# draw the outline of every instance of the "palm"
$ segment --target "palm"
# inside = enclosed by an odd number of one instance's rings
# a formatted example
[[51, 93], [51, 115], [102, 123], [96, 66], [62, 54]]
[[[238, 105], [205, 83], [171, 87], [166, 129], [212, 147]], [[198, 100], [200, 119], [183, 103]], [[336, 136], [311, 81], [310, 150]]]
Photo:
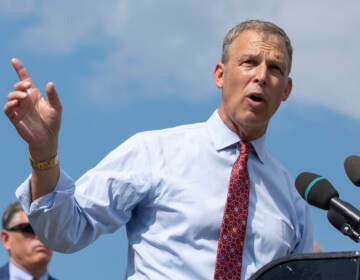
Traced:
[[22, 100], [18, 109], [18, 121], [14, 123], [14, 125], [21, 136], [24, 140], [34, 147], [43, 143], [48, 142], [50, 138], [58, 133], [59, 127], [58, 120], [60, 116], [58, 116], [58, 112], [43, 98], [41, 94], [38, 90], [32, 89], [32, 91], [29, 95], [29, 98]]

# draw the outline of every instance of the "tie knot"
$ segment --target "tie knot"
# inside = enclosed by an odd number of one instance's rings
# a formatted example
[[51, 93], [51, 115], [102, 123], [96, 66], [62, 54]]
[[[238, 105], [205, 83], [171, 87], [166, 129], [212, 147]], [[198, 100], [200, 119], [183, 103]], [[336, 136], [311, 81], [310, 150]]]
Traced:
[[240, 153], [241, 155], [246, 156], [248, 155], [252, 147], [251, 143], [243, 141], [240, 141], [239, 143]]

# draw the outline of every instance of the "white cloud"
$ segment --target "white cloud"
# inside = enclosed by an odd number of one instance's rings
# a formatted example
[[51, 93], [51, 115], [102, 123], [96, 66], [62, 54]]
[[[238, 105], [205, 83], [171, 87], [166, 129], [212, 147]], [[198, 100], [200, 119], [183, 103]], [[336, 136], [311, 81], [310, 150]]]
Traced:
[[[26, 10], [27, 15], [36, 19], [23, 32], [20, 38], [28, 47], [40, 51], [52, 52], [56, 54], [77, 52], [84, 46], [92, 45], [101, 48], [109, 41], [112, 45], [104, 59], [92, 61], [94, 76], [88, 77], [84, 83], [90, 88], [91, 96], [97, 100], [121, 98], [121, 94], [178, 95], [187, 98], [203, 98], [213, 92], [212, 72], [214, 64], [220, 57], [221, 41], [227, 30], [235, 24], [245, 19], [258, 18], [272, 21], [283, 27], [292, 39], [295, 50], [293, 75], [295, 82], [293, 101], [316, 103], [360, 119], [360, 114], [355, 106], [360, 100], [356, 85], [360, 60], [358, 53], [360, 22], [357, 12], [360, 8], [360, 4], [353, 0], [339, 6], [338, 1], [241, 1], [235, 0], [202, 2], [186, 0], [182, 1], [159, 1], [147, 0], [139, 1], [109, 0], [100, 2], [95, 0], [64, 1], [29, 1]], [[15, 2], [8, 0], [0, 3], [0, 10], [10, 13], [15, 10]]]
[[332, 1], [313, 4], [311, 9], [309, 5], [304, 5], [300, 2], [282, 10], [282, 19], [287, 19], [286, 23], [290, 34], [293, 40], [295, 50], [293, 75], [295, 79], [295, 86], [293, 99], [297, 102], [300, 101], [324, 106], [333, 110], [356, 118], [360, 118], [360, 111], [356, 108], [360, 100], [360, 95], [357, 91], [358, 70], [360, 66], [360, 58], [358, 51], [359, 37], [354, 35], [359, 33], [360, 29], [360, 20], [357, 14], [360, 7], [360, 3], [353, 1], [346, 2], [349, 5], [343, 5], [339, 6], [338, 2]]
[[[33, 24], [28, 26], [24, 31], [21, 38], [28, 46], [39, 51], [52, 53], [71, 52], [80, 47], [85, 45], [98, 44], [103, 36], [104, 30], [109, 21], [108, 14], [114, 12], [119, 4], [115, 3], [119, 1], [105, 1], [99, 5], [99, 2], [91, 0], [86, 1], [82, 0], [76, 1], [63, 1], [55, 0], [53, 1], [42, 1], [38, 4], [37, 9], [33, 14], [36, 19]], [[126, 1], [122, 1], [121, 6], [125, 8]]]
[[31, 14], [35, 10], [35, 6], [36, 2], [32, 0], [27, 1], [19, 0], [2, 0], [0, 3], [0, 15], [10, 17], [15, 17], [27, 15]]

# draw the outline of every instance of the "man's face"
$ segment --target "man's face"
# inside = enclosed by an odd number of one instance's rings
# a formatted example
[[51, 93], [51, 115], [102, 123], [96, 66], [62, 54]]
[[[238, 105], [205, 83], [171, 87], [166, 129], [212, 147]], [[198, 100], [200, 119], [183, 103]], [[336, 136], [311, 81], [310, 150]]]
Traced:
[[[31, 270], [30, 268], [35, 266], [44, 267], [45, 271], [50, 260], [53, 252], [46, 248], [39, 240], [35, 234], [29, 233], [25, 233], [17, 231], [9, 231], [4, 229], [1, 233], [2, 241], [4, 246], [9, 252], [11, 261], [18, 266], [27, 271]], [[10, 224], [9, 228], [20, 224], [29, 222], [27, 217], [23, 211], [20, 211], [15, 214]]]
[[282, 101], [285, 101], [289, 95], [292, 87], [292, 82], [288, 75], [289, 59], [286, 50], [285, 44], [280, 37], [276, 35], [262, 34], [253, 30], [248, 30], [241, 33], [232, 43], [229, 47], [228, 54], [228, 59], [226, 63], [218, 63], [214, 70], [214, 77], [217, 87], [222, 88], [222, 98], [219, 110], [220, 116], [227, 126], [234, 131], [244, 140], [252, 140], [257, 138], [265, 133], [269, 120], [276, 111]]

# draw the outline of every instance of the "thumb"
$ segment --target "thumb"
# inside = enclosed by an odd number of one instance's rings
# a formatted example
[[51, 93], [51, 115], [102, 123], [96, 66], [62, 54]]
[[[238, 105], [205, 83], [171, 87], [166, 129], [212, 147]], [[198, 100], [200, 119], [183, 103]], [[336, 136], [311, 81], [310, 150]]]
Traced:
[[53, 82], [48, 82], [46, 86], [46, 93], [48, 101], [51, 106], [56, 109], [61, 110], [62, 106], [60, 100], [58, 96], [58, 94], [55, 88], [55, 86]]

